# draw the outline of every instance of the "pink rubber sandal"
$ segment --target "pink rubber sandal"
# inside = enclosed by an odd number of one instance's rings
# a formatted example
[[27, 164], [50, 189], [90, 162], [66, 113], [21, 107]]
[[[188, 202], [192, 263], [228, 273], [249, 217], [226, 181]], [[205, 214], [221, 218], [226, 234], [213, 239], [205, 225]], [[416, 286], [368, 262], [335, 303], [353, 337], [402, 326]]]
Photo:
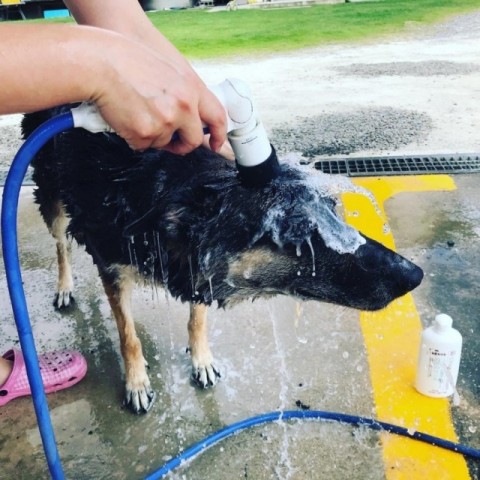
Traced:
[[[85, 375], [87, 370], [87, 364], [85, 359], [80, 353], [73, 351], [58, 351], [42, 354], [38, 358], [44, 387], [46, 394], [64, 389], [74, 385], [80, 381]], [[29, 386], [23, 354], [20, 349], [12, 349], [5, 353], [2, 357], [13, 362], [13, 369], [5, 383], [0, 388], [0, 406], [4, 405], [15, 398], [32, 394]]]

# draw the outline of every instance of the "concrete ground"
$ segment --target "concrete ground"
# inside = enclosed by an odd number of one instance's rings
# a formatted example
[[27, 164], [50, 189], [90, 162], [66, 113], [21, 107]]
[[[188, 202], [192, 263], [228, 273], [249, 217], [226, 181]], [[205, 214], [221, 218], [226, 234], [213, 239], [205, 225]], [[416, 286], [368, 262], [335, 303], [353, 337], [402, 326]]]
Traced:
[[[368, 416], [384, 416], [390, 405], [381, 404], [374, 370], [386, 360], [369, 347], [368, 320], [352, 310], [286, 298], [244, 304], [227, 311], [210, 309], [210, 342], [223, 376], [216, 388], [199, 392], [189, 381], [189, 358], [186, 352], [188, 307], [147, 289], [136, 289], [133, 306], [158, 401], [146, 416], [135, 416], [122, 408], [122, 366], [116, 329], [92, 262], [82, 249], [74, 248], [76, 309], [61, 314], [51, 306], [56, 281], [54, 245], [33, 204], [31, 187], [22, 190], [19, 212], [19, 238], [25, 288], [38, 351], [72, 347], [85, 353], [90, 368], [85, 379], [76, 387], [48, 396], [60, 453], [68, 479], [141, 479], [178, 452], [226, 425], [263, 412], [304, 407]], [[280, 151], [311, 152], [313, 147], [336, 145], [335, 154], [381, 154], [480, 152], [480, 12], [460, 17], [432, 29], [410, 24], [408, 34], [361, 45], [337, 45], [290, 54], [251, 59], [232, 59], [224, 63], [204, 62], [195, 65], [207, 82], [215, 83], [230, 75], [246, 79], [257, 96], [263, 120]], [[465, 340], [458, 385], [460, 404], [441, 400], [448, 410], [447, 418], [431, 415], [421, 424], [408, 420], [417, 405], [395, 400], [395, 423], [431, 433], [451, 421], [458, 441], [480, 449], [480, 360], [479, 329], [480, 197], [477, 174], [452, 176], [456, 189], [412, 192], [421, 179], [409, 176], [404, 192], [395, 193], [384, 205], [397, 250], [424, 268], [425, 280], [413, 294], [413, 302], [423, 325], [429, 324], [438, 312], [450, 313]], [[446, 479], [480, 478], [478, 463], [450, 457], [437, 448], [427, 446], [423, 459], [415, 460], [416, 442], [392, 448], [389, 439], [361, 428], [322, 422], [290, 422], [257, 427], [222, 442], [172, 474], [169, 478], [195, 479], [415, 479], [420, 477]], [[27, 398], [12, 402], [0, 409], [0, 478], [39, 479], [48, 477], [31, 401]], [[17, 343], [2, 266], [0, 270], [1, 351]], [[416, 361], [411, 354], [408, 363], [390, 372], [399, 392], [408, 391], [409, 398], [436, 413], [439, 401], [413, 395], [411, 366]], [[396, 307], [396, 325], [410, 325], [404, 333], [417, 343], [420, 330]], [[16, 117], [0, 122], [2, 144], [18, 132]], [[400, 356], [407, 347], [398, 342], [392, 356]], [[459, 467], [453, 472], [444, 466], [444, 460]], [[288, 139], [284, 130], [294, 132]]]

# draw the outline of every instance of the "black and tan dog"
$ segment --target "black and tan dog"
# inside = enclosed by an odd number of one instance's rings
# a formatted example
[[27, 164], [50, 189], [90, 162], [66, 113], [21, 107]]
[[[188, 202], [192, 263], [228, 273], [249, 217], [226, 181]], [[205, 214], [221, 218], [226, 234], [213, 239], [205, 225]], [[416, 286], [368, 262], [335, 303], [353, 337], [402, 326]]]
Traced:
[[[377, 310], [416, 287], [422, 279], [422, 271], [404, 258], [354, 230], [341, 221], [335, 213], [335, 202], [312, 172], [286, 164], [282, 166], [281, 176], [262, 189], [247, 189], [239, 182], [233, 163], [205, 149], [199, 149], [182, 158], [160, 151], [134, 152], [114, 134], [91, 134], [81, 128], [60, 134], [43, 149], [34, 161], [34, 178], [37, 184], [36, 197], [41, 213], [57, 243], [59, 279], [55, 303], [57, 308], [67, 307], [72, 301], [73, 282], [69, 260], [69, 236], [84, 245], [96, 264], [117, 323], [126, 373], [126, 403], [135, 412], [149, 411], [154, 398], [130, 309], [130, 295], [136, 280], [161, 284], [176, 298], [191, 305], [188, 328], [194, 380], [202, 387], [215, 384], [219, 376], [208, 344], [206, 318], [207, 306], [216, 300], [220, 306], [228, 306], [245, 299], [280, 294], [323, 301], [364, 310]], [[60, 109], [25, 116], [23, 123], [24, 134], [28, 135], [36, 127]]]

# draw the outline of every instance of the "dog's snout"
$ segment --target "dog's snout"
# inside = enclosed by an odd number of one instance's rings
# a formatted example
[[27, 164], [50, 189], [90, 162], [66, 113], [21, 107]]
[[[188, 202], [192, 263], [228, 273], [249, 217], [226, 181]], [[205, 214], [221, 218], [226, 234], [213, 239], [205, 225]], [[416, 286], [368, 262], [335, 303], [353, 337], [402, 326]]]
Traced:
[[358, 251], [361, 267], [367, 271], [374, 271], [380, 276], [384, 273], [388, 273], [387, 277], [391, 278], [392, 282], [400, 294], [406, 293], [414, 289], [421, 283], [424, 274], [421, 268], [416, 265], [395, 252], [382, 248], [378, 248], [378, 242], [370, 242], [361, 246]]
[[401, 289], [406, 292], [410, 291], [416, 288], [421, 282], [423, 278], [424, 274], [422, 269], [416, 265], [401, 257], [398, 263], [398, 275], [396, 278], [398, 284]]

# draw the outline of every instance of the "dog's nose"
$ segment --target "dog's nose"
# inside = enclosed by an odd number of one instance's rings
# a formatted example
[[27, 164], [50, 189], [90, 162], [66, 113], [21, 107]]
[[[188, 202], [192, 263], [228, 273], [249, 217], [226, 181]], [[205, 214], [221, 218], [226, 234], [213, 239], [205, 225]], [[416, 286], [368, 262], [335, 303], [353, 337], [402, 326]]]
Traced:
[[408, 292], [419, 286], [423, 279], [423, 270], [418, 266], [413, 263], [407, 260], [403, 260], [409, 265], [405, 269], [404, 281], [404, 285], [407, 291]]
[[399, 270], [398, 277], [396, 277], [397, 282], [399, 286], [402, 291], [408, 292], [416, 288], [421, 282], [423, 278], [424, 274], [422, 269], [416, 265], [401, 257], [399, 264], [398, 262]]
[[382, 246], [377, 242], [369, 240], [368, 242], [360, 247], [357, 252], [362, 267], [367, 271], [375, 272], [379, 279], [389, 279], [390, 285], [394, 286], [395, 290], [400, 294], [406, 293], [417, 287], [421, 282], [423, 278], [423, 272], [421, 268], [398, 254]]

